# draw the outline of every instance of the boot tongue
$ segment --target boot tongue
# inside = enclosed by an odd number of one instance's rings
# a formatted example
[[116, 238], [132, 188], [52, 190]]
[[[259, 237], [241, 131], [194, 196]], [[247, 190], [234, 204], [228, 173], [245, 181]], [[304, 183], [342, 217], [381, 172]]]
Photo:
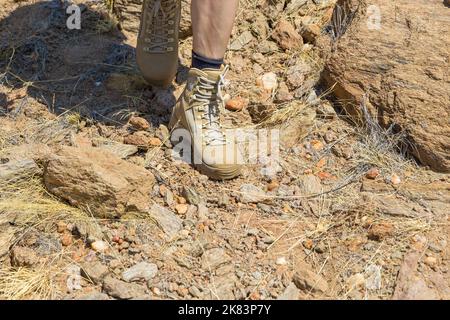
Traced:
[[223, 67], [220, 69], [203, 69], [201, 70], [193, 68], [191, 71], [196, 77], [201, 76], [215, 82], [218, 82], [223, 72]]

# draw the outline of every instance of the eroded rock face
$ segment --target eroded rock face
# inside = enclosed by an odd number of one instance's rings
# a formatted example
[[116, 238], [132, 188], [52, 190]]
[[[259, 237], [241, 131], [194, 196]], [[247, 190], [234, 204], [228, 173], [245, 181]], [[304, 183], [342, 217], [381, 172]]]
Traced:
[[96, 148], [85, 147], [85, 148], [63, 147], [49, 158], [44, 168], [44, 182], [47, 189], [52, 193], [61, 198], [66, 200], [75, 206], [90, 210], [96, 217], [119, 217], [128, 211], [145, 211], [149, 209], [150, 194], [155, 181], [154, 176], [148, 171], [143, 168], [125, 161], [106, 151]]
[[[349, 28], [336, 44], [336, 49], [328, 61], [324, 71], [324, 80], [329, 87], [335, 84], [334, 93], [339, 100], [344, 102], [344, 107], [347, 112], [355, 116], [361, 116], [360, 107], [364, 101], [372, 115], [385, 127], [394, 124], [406, 132], [411, 143], [411, 150], [421, 163], [429, 166], [436, 171], [450, 172], [450, 128], [449, 124], [450, 102], [450, 77], [449, 73], [450, 53], [450, 38], [445, 30], [450, 28], [450, 11], [441, 0], [422, 1], [418, 0], [402, 0], [393, 2], [388, 0], [375, 0], [360, 6], [355, 18]], [[376, 27], [376, 19], [371, 19], [376, 12], [375, 8], [379, 8], [381, 17], [379, 28]], [[354, 5], [359, 1], [347, 0], [343, 2]]]

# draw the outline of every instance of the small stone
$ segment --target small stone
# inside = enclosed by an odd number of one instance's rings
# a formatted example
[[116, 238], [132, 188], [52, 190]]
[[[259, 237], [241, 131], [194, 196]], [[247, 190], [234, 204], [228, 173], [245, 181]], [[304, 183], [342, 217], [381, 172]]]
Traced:
[[301, 35], [303, 38], [305, 40], [310, 43], [314, 43], [316, 39], [320, 34], [321, 33], [321, 29], [318, 25], [314, 24], [308, 24], [310, 25], [305, 25], [301, 33]]
[[155, 277], [158, 271], [158, 269], [157, 265], [153, 263], [141, 262], [126, 270], [122, 273], [122, 279], [127, 282], [130, 282], [139, 280], [143, 280], [147, 281]]
[[278, 188], [279, 188], [279, 184], [276, 180], [272, 180], [267, 186], [267, 190], [270, 191], [272, 191]]
[[401, 179], [398, 175], [394, 173], [394, 174], [391, 175], [390, 180], [391, 184], [393, 185], [397, 185], [401, 183]]
[[263, 40], [258, 46], [257, 49], [260, 53], [265, 54], [266, 54], [279, 51], [278, 50], [278, 45], [272, 41], [267, 40]]
[[179, 287], [177, 291], [178, 295], [182, 297], [183, 298], [187, 296], [189, 292], [187, 288], [183, 287]]
[[102, 253], [106, 251], [109, 247], [107, 243], [104, 241], [98, 240], [91, 243], [91, 245], [92, 249], [97, 252]]
[[149, 212], [150, 216], [154, 219], [158, 225], [169, 238], [175, 236], [182, 228], [182, 222], [180, 218], [171, 211], [167, 209], [156, 204], [154, 204], [151, 208]]
[[153, 294], [157, 295], [157, 296], [161, 295], [161, 290], [157, 287], [153, 287], [152, 290]]
[[286, 288], [282, 294], [276, 299], [278, 300], [297, 300], [299, 299], [300, 291], [292, 281]]
[[376, 265], [372, 264], [367, 267], [365, 271], [365, 279], [366, 279], [365, 283], [366, 289], [371, 290], [379, 290], [381, 287], [381, 266]]
[[202, 269], [207, 270], [214, 270], [218, 268], [220, 266], [231, 261], [231, 258], [224, 250], [220, 248], [215, 248], [207, 250], [203, 253], [202, 258]]
[[276, 259], [276, 264], [279, 265], [286, 265], [287, 263], [287, 261], [285, 257], [280, 257]]
[[235, 51], [240, 50], [246, 45], [250, 43], [254, 38], [251, 31], [247, 30], [248, 31], [245, 31], [241, 34], [233, 41], [231, 43], [229, 49]]
[[307, 75], [311, 72], [311, 68], [309, 64], [304, 61], [299, 61], [294, 65], [290, 67], [286, 70], [287, 85], [292, 89], [296, 89], [302, 86], [305, 82]]
[[257, 85], [261, 87], [266, 91], [268, 92], [272, 92], [277, 89], [278, 85], [277, 75], [272, 72], [270, 72], [263, 75], [257, 79]]
[[242, 184], [240, 188], [240, 201], [243, 203], [256, 203], [265, 201], [267, 198], [267, 196], [264, 191], [257, 187], [251, 184]]
[[248, 104], [248, 102], [246, 99], [239, 97], [235, 97], [237, 98], [230, 99], [226, 102], [225, 106], [228, 110], [236, 112], [239, 111], [243, 110]]
[[392, 235], [394, 231], [394, 226], [391, 224], [386, 222], [383, 222], [372, 225], [369, 229], [368, 238], [371, 240], [380, 241]]
[[297, 48], [303, 46], [303, 40], [299, 33], [296, 31], [294, 26], [286, 20], [282, 19], [277, 24], [271, 37], [278, 43], [280, 47], [286, 50]]
[[143, 286], [133, 283], [128, 283], [109, 276], [104, 279], [103, 285], [103, 290], [109, 295], [115, 298], [120, 299], [127, 299], [137, 298], [141, 297], [145, 295], [145, 290]]
[[321, 117], [322, 118], [329, 119], [333, 119], [337, 117], [336, 111], [335, 110], [331, 104], [327, 101], [326, 102], [322, 102], [317, 108], [316, 111], [317, 115]]
[[82, 264], [81, 267], [81, 275], [88, 280], [92, 281], [95, 285], [101, 282], [109, 272], [109, 269], [104, 265], [98, 261], [94, 261], [96, 262], [87, 262]]
[[156, 133], [157, 137], [163, 142], [166, 147], [171, 147], [170, 137], [170, 133], [168, 129], [165, 125], [161, 124], [158, 129]]
[[301, 290], [308, 292], [310, 291], [314, 293], [325, 293], [328, 289], [328, 285], [325, 279], [319, 275], [312, 271], [307, 268], [300, 267], [298, 271], [293, 275], [293, 281], [297, 287]]
[[187, 202], [187, 200], [183, 197], [177, 197], [177, 203], [182, 204], [186, 204]]
[[435, 268], [436, 268], [438, 261], [435, 257], [429, 256], [425, 258], [424, 261], [425, 264], [434, 269]]
[[164, 199], [165, 203], [169, 206], [173, 206], [172, 205], [174, 202], [174, 198], [173, 193], [169, 190], [167, 188], [167, 190], [164, 195]]
[[304, 194], [308, 195], [313, 194], [319, 194], [322, 192], [322, 188], [321, 179], [311, 174], [310, 174], [305, 175], [300, 177], [299, 186], [301, 193]]
[[312, 149], [316, 150], [314, 151], [319, 151], [323, 149], [324, 148], [324, 144], [319, 140], [312, 140], [310, 144], [311, 144]]
[[73, 238], [71, 234], [67, 232], [65, 232], [61, 237], [61, 244], [66, 247], [71, 245], [73, 242]]
[[205, 204], [203, 203], [199, 203], [197, 207], [197, 211], [198, 217], [200, 221], [203, 221], [208, 219], [209, 211]]
[[200, 298], [201, 296], [202, 295], [200, 290], [195, 286], [191, 286], [189, 289], [189, 292], [193, 297]]
[[303, 245], [306, 249], [311, 250], [312, 250], [313, 246], [314, 246], [314, 242], [310, 239], [306, 239], [308, 240], [303, 241]]
[[330, 130], [326, 132], [324, 136], [324, 139], [326, 143], [330, 143], [334, 142], [337, 138], [335, 133], [332, 131]]
[[148, 142], [150, 146], [156, 147], [160, 147], [162, 144], [162, 143], [160, 139], [156, 137], [151, 137], [153, 138], [149, 138]]
[[376, 168], [371, 168], [366, 174], [366, 178], [371, 179], [376, 179], [379, 175], [380, 174], [378, 169]]
[[286, 102], [288, 102], [294, 99], [294, 97], [292, 93], [290, 92], [288, 87], [285, 82], [281, 82], [278, 89], [276, 96], [276, 101], [281, 103]]
[[176, 210], [178, 214], [186, 214], [186, 213], [188, 210], [188, 205], [186, 204], [178, 204], [175, 206], [175, 210]]
[[194, 188], [185, 186], [183, 189], [182, 194], [182, 196], [186, 199], [188, 203], [193, 205], [197, 205], [201, 202], [201, 198], [200, 197]]
[[66, 231], [67, 229], [67, 224], [63, 221], [59, 221], [57, 224], [57, 231], [58, 233], [62, 233]]
[[129, 124], [131, 125], [138, 130], [148, 130], [150, 127], [150, 125], [146, 119], [140, 117], [134, 116], [132, 116], [129, 120]]
[[143, 149], [147, 149], [150, 144], [150, 139], [152, 139], [152, 138], [148, 132], [143, 131], [139, 131], [125, 137], [124, 138], [123, 142], [126, 144], [133, 145], [137, 146]]

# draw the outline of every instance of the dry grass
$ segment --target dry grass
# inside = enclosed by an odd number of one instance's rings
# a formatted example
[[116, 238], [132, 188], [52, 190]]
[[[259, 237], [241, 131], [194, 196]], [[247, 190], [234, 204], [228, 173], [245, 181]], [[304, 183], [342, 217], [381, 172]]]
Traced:
[[50, 299], [54, 298], [53, 270], [47, 266], [43, 266], [39, 269], [19, 268], [17, 269], [5, 267], [0, 267], [0, 298], [8, 300], [37, 299]]

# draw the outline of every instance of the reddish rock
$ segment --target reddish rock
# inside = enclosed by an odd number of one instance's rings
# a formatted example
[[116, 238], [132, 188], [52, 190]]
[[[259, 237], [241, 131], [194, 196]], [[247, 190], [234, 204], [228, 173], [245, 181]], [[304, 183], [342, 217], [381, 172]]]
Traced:
[[368, 237], [372, 240], [380, 241], [392, 235], [394, 231], [394, 227], [392, 224], [385, 222], [381, 222], [383, 223], [378, 223], [371, 226], [369, 229]]
[[[450, 38], [444, 29], [449, 27], [450, 12], [441, 1], [430, 1], [414, 0], [398, 2], [389, 0], [374, 0], [369, 3], [374, 7], [378, 7], [382, 15], [382, 20], [379, 28], [368, 20], [366, 6], [360, 6], [360, 0], [348, 0], [345, 5], [359, 8], [352, 23], [345, 33], [336, 43], [336, 47], [327, 62], [323, 75], [327, 87], [333, 87], [333, 93], [341, 101], [346, 101], [341, 106], [358, 121], [367, 122], [361, 119], [361, 106], [365, 105], [370, 115], [384, 127], [394, 125], [406, 134], [410, 146], [410, 151], [424, 164], [437, 171], [450, 172], [450, 128], [448, 124], [450, 83], [448, 76]], [[424, 23], [424, 21], [440, 21], [443, 23]], [[322, 48], [330, 48], [329, 43]]]
[[149, 129], [150, 127], [150, 125], [146, 119], [140, 117], [134, 116], [132, 116], [129, 120], [129, 124], [132, 125], [135, 129], [144, 131]]
[[296, 31], [294, 26], [286, 20], [282, 19], [277, 24], [272, 35], [272, 37], [279, 45], [282, 49], [288, 50], [298, 48], [303, 45], [303, 40], [299, 33]]

